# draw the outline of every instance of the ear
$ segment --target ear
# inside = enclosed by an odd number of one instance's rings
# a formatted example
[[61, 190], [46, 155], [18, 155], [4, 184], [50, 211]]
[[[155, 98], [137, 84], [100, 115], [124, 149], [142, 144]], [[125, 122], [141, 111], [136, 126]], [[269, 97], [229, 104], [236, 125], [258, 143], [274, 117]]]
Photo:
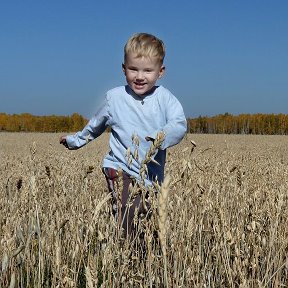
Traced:
[[126, 75], [126, 68], [124, 63], [122, 63], [122, 70], [125, 75]]
[[165, 73], [165, 66], [161, 66], [159, 73], [158, 79], [162, 78]]

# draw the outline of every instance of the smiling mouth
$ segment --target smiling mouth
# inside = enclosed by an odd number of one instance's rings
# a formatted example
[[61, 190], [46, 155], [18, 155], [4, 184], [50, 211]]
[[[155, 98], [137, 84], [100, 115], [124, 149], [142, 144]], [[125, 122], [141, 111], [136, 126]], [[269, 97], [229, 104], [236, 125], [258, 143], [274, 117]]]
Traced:
[[134, 82], [135, 87], [136, 86], [142, 87], [147, 83], [140, 83]]

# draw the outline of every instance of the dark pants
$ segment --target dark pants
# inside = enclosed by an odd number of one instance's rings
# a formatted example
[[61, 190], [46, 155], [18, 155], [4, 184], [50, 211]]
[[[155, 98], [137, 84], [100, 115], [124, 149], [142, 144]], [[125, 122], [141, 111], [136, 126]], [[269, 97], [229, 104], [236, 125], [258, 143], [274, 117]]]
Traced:
[[[147, 209], [145, 209], [142, 200], [142, 194], [140, 190], [130, 197], [129, 186], [139, 190], [139, 187], [134, 179], [129, 175], [123, 171], [120, 172], [114, 169], [110, 168], [103, 168], [103, 172], [107, 181], [108, 189], [112, 196], [112, 208], [113, 214], [119, 226], [119, 228], [123, 228], [124, 232], [124, 237], [126, 238], [135, 236], [137, 231], [137, 223], [133, 219], [147, 213]], [[137, 210], [137, 215], [135, 215], [136, 213]]]

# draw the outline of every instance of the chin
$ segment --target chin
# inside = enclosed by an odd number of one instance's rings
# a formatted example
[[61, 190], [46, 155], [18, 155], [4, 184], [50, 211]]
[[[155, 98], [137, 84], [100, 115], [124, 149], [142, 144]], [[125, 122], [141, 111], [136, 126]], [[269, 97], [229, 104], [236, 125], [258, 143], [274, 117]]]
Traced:
[[145, 95], [145, 93], [147, 93], [146, 89], [144, 90], [133, 89], [134, 93], [135, 93], [140, 96]]
[[148, 91], [137, 91], [136, 89], [135, 93], [140, 96], [144, 96], [147, 92]]

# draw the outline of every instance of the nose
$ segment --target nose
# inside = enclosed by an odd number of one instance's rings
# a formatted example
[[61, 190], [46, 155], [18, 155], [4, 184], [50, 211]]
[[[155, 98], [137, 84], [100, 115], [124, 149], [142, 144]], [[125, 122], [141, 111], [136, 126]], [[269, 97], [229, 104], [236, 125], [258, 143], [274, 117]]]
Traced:
[[136, 76], [136, 80], [144, 80], [144, 73], [142, 71], [138, 71]]

